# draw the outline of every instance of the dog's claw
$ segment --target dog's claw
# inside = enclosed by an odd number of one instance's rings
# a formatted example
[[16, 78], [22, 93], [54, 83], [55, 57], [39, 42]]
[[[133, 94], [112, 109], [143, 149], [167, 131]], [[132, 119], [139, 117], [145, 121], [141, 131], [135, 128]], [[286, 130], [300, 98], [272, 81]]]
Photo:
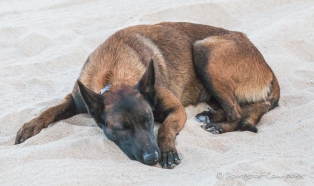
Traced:
[[215, 114], [217, 112], [215, 110], [210, 107], [207, 108], [210, 114]]
[[174, 160], [175, 164], [179, 164], [180, 162], [180, 160], [177, 154], [175, 155], [174, 156]]
[[214, 128], [215, 127], [211, 127], [207, 129], [205, 129], [205, 130], [212, 133], [213, 134], [219, 134], [219, 131]]
[[18, 133], [15, 140], [15, 145], [18, 144], [20, 144], [21, 143], [22, 135]]
[[162, 156], [160, 162], [159, 162], [162, 168], [168, 169], [172, 169], [180, 163], [180, 160], [178, 155], [177, 152], [172, 151], [168, 151], [166, 152], [162, 152]]
[[208, 124], [204, 124], [202, 128], [207, 131], [213, 134], [219, 134], [223, 133], [223, 129], [218, 125], [213, 123], [206, 123]]

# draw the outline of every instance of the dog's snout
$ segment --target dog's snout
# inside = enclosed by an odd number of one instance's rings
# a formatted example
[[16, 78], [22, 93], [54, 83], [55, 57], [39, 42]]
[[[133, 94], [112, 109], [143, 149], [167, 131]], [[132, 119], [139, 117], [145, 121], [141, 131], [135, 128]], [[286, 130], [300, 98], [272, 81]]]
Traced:
[[144, 153], [143, 155], [144, 163], [150, 165], [154, 165], [158, 163], [159, 159], [159, 153], [156, 151], [155, 151], [151, 153]]

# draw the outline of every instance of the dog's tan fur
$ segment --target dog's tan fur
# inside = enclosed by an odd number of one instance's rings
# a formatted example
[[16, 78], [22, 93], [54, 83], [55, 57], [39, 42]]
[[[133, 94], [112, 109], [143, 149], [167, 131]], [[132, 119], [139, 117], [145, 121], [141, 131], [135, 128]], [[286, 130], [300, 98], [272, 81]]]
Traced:
[[[239, 102], [254, 102], [266, 99], [270, 91], [270, 83], [273, 78], [273, 74], [269, 67], [266, 63], [261, 63], [264, 59], [257, 49], [252, 45], [244, 34], [240, 33], [234, 33], [223, 36], [216, 36], [207, 38], [201, 41], [196, 42], [194, 46], [200, 45], [208, 47], [212, 51], [209, 59], [210, 61], [208, 70], [211, 70], [211, 76], [214, 76], [225, 79], [233, 89], [236, 97]], [[224, 72], [221, 76], [221, 71], [223, 69]]]
[[[231, 31], [219, 28], [203, 25], [187, 23], [161, 23], [154, 25], [142, 25], [125, 28], [112, 35], [89, 56], [82, 70], [79, 80], [88, 88], [97, 93], [108, 84], [112, 83], [111, 90], [120, 90], [128, 86], [135, 86], [144, 73], [151, 59], [153, 59], [156, 79], [155, 87], [157, 95], [157, 105], [154, 112], [155, 120], [162, 122], [158, 135], [158, 145], [162, 153], [176, 152], [174, 141], [177, 134], [183, 127], [186, 121], [186, 115], [184, 107], [202, 102], [206, 102], [214, 108], [218, 109], [214, 112], [204, 112], [203, 114], [208, 115], [212, 121], [206, 128], [213, 128], [220, 133], [238, 130], [251, 130], [261, 117], [264, 114], [277, 105], [280, 95], [280, 90], [276, 77], [258, 50], [243, 33]], [[51, 123], [63, 118], [86, 111], [81, 105], [78, 85], [76, 85], [72, 93], [73, 100], [67, 99], [58, 106], [46, 110], [38, 117], [24, 125], [18, 133], [16, 143], [24, 142], [28, 138], [36, 134], [44, 127]], [[59, 110], [68, 110], [67, 114]], [[213, 99], [216, 104], [210, 104]], [[112, 100], [117, 99], [113, 95]]]

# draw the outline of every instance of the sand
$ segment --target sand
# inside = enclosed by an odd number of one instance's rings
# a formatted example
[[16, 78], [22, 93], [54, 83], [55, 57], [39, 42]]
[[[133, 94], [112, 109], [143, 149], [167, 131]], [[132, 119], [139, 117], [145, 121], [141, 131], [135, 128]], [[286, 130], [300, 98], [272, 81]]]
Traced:
[[[93, 1], [87, 0], [73, 1], [59, 0], [51, 1], [31, 0], [27, 1], [3, 0], [0, 4], [0, 131], [0, 185], [152, 185], [312, 185], [314, 181], [314, 59], [314, 0], [253, 1], [247, 0], [217, 0], [209, 1], [199, 0], [175, 2], [170, 0], [154, 1]], [[121, 28], [136, 24], [157, 23], [162, 21], [187, 21], [211, 25], [244, 32], [259, 49], [278, 78], [281, 90], [280, 106], [263, 116], [258, 125], [259, 130], [257, 134], [250, 132], [234, 132], [217, 135], [210, 134], [201, 128], [201, 124], [194, 121], [194, 115], [206, 108], [205, 104], [187, 107], [188, 121], [183, 129], [177, 137], [176, 146], [182, 161], [174, 170], [164, 170], [158, 166], [147, 166], [131, 160], [112, 142], [106, 138], [90, 117], [85, 113], [54, 124], [20, 145], [13, 145], [16, 133], [23, 124], [35, 117], [42, 111], [60, 102], [65, 95], [70, 92], [88, 55], [110, 35]]]

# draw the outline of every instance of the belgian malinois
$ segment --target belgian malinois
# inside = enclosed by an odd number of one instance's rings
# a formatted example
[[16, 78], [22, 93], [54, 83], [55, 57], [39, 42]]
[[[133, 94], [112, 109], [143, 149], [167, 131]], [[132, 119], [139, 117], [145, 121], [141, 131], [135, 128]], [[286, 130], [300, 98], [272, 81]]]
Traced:
[[[116, 143], [129, 158], [137, 160], [148, 165], [155, 165], [158, 161], [163, 168], [172, 168], [181, 163], [174, 143], [176, 136], [183, 127], [187, 118], [184, 107], [204, 102], [209, 103], [210, 109], [195, 116], [199, 120], [205, 122], [204, 129], [213, 133], [223, 133], [238, 130], [246, 130], [257, 132], [256, 124], [265, 113], [277, 106], [280, 95], [280, 89], [276, 77], [258, 50], [243, 33], [205, 25], [186, 23], [174, 23], [166, 22], [153, 25], [141, 25], [129, 27], [116, 32], [103, 43], [89, 56], [71, 93], [66, 96], [61, 103], [42, 112], [39, 116], [24, 124], [17, 134], [15, 144], [18, 144], [37, 134], [51, 123], [68, 118], [74, 115], [88, 112], [109, 139]], [[153, 133], [154, 121], [162, 123], [158, 131], [158, 147]]]

